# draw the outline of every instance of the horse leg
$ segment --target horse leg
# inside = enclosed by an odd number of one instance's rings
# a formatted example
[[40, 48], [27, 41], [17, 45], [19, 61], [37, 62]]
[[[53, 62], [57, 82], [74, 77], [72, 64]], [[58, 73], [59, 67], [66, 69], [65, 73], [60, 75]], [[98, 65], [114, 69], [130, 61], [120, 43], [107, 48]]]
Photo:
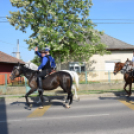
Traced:
[[125, 92], [126, 90], [127, 95], [129, 95], [129, 93], [126, 89], [126, 88], [128, 84], [129, 83], [125, 83], [124, 88]]
[[[48, 97], [43, 96], [45, 100], [46, 98], [48, 102], [52, 102], [51, 101]], [[37, 104], [41, 102], [41, 99], [39, 97], [39, 101], [38, 99]]]
[[[49, 98], [45, 96], [43, 96], [44, 98], [44, 100], [46, 100], [50, 102], [51, 101], [50, 98]], [[37, 104], [41, 102], [40, 96], [39, 99], [36, 103], [37, 103]], [[39, 91], [38, 92], [39, 94]]]
[[71, 91], [70, 90], [69, 98], [70, 100], [69, 105], [71, 105], [73, 101], [73, 95]]
[[74, 89], [75, 93], [75, 95], [74, 95], [77, 101], [77, 97], [78, 98], [76, 89], [74, 85], [72, 85], [72, 89]]
[[[72, 105], [73, 99], [73, 95], [71, 91], [68, 92], [68, 97], [67, 98], [69, 102], [69, 104], [65, 106], [68, 108], [70, 108], [71, 103]], [[69, 100], [70, 100], [71, 101], [69, 101]]]
[[44, 104], [43, 91], [44, 90], [40, 91], [42, 90], [38, 91], [39, 92], [39, 96], [42, 103], [42, 107], [39, 108], [43, 108]]
[[29, 106], [28, 96], [34, 92], [35, 91], [37, 90], [35, 89], [30, 89], [26, 94], [25, 96], [26, 102]]
[[69, 102], [69, 98], [70, 98], [68, 94], [66, 101], [65, 99], [65, 103], [68, 103]]
[[129, 95], [127, 96], [131, 96], [132, 92], [131, 88], [132, 90], [132, 83], [130, 83], [129, 86]]

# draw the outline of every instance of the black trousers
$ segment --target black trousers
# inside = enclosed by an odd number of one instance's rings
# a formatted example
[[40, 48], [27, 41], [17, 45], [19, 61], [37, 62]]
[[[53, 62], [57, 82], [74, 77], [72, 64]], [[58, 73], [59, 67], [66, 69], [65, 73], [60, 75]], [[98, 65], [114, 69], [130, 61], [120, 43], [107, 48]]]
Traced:
[[45, 78], [46, 75], [50, 75], [49, 74], [51, 71], [51, 69], [46, 69], [48, 70], [43, 70], [40, 72], [38, 72], [37, 79], [37, 81], [39, 89], [42, 89], [42, 79]]

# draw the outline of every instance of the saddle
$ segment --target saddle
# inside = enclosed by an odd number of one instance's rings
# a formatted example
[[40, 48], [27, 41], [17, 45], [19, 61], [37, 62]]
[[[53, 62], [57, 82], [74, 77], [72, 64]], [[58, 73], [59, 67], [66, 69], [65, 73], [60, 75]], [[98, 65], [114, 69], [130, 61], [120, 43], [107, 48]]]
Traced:
[[51, 72], [47, 75], [43, 78], [50, 76], [48, 75], [51, 75], [57, 71], [55, 70], [51, 70]]
[[50, 70], [52, 71], [48, 74], [50, 75], [56, 72], [56, 70]]

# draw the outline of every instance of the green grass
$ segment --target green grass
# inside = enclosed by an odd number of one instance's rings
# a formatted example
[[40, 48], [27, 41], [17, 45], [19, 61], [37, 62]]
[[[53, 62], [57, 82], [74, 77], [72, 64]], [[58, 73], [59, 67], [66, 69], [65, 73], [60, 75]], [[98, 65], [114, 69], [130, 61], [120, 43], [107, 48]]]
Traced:
[[77, 92], [79, 96], [80, 95], [84, 95], [95, 94], [99, 94], [110, 93], [121, 92], [125, 90], [118, 89], [120, 90], [111, 89], [109, 90], [82, 90]]
[[[98, 81], [91, 81], [85, 82], [87, 81], [82, 81], [78, 83], [81, 84], [90, 84], [97, 83], [101, 83]], [[72, 83], [75, 84], [75, 82]]]
[[[112, 89], [108, 90], [81, 90], [77, 91], [77, 94], [79, 95], [83, 95], [98, 94], [111, 93], [115, 93], [126, 92], [124, 90], [120, 89]], [[49, 96], [55, 96], [55, 94], [60, 95], [65, 95], [68, 93], [58, 93], [57, 91], [57, 93], [54, 91], [50, 91], [52, 92], [45, 92], [44, 95]], [[8, 96], [8, 95], [4, 97], [6, 98], [22, 98], [26, 96], [22, 95], [16, 95]], [[34, 94], [30, 95], [30, 97], [34, 97], [39, 95], [37, 94]], [[0, 98], [3, 98], [2, 95]], [[74, 95], [74, 90], [73, 93]]]
[[13, 86], [12, 83], [10, 83], [6, 85], [8, 86], [6, 87], [18, 87], [25, 86], [25, 84], [23, 83], [18, 83], [20, 84], [16, 83], [13, 83]]

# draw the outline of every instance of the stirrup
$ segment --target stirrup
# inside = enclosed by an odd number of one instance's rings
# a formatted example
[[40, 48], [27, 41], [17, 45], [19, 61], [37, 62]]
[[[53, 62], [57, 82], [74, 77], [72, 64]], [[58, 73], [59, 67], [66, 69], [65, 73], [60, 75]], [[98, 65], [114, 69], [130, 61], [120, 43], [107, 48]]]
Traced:
[[38, 91], [42, 91], [41, 92], [44, 90], [39, 88], [38, 87]]

